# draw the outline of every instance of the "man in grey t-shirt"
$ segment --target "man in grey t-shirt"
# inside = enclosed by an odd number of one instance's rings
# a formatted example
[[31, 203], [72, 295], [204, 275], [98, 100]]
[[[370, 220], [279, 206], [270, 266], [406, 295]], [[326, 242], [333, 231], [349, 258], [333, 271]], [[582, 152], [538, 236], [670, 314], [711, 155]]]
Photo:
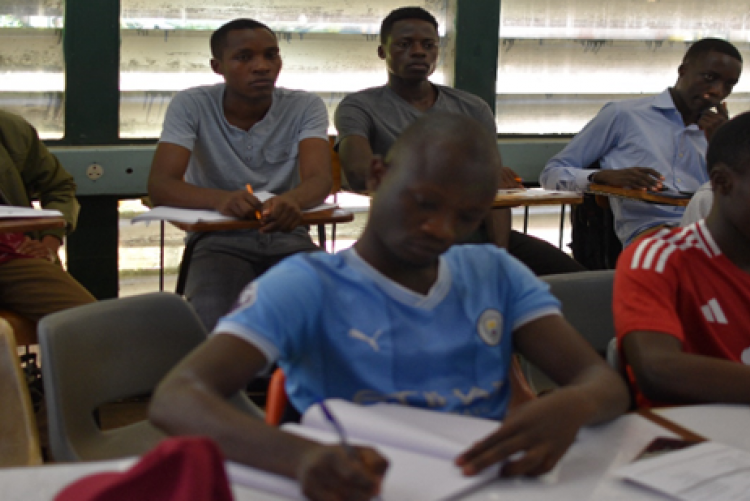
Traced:
[[[196, 243], [185, 288], [186, 295], [207, 328], [212, 329], [219, 317], [229, 310], [244, 286], [281, 259], [296, 252], [316, 249], [301, 221], [301, 211], [321, 203], [331, 190], [330, 148], [327, 139], [327, 112], [321, 99], [309, 93], [276, 88], [275, 83], [282, 66], [277, 39], [267, 26], [251, 19], [237, 19], [222, 26], [211, 36], [212, 70], [224, 78], [224, 84], [188, 89], [177, 94], [170, 104], [161, 138], [154, 157], [149, 180], [149, 193], [154, 204], [215, 210], [230, 216], [254, 219], [260, 214], [261, 228], [257, 230], [207, 233]], [[256, 191], [269, 191], [277, 195], [262, 204], [246, 186]]]
[[[378, 48], [378, 56], [385, 61], [388, 74], [388, 85], [367, 89], [347, 96], [336, 109], [335, 120], [338, 136], [337, 145], [343, 172], [351, 190], [360, 191], [366, 190], [366, 176], [374, 154], [384, 156], [401, 132], [420, 116], [436, 112], [448, 112], [468, 115], [482, 123], [492, 134], [496, 134], [495, 120], [489, 105], [473, 94], [430, 82], [428, 78], [433, 73], [438, 55], [439, 39], [435, 17], [419, 7], [406, 7], [392, 11], [383, 21], [380, 34], [381, 44]], [[585, 269], [558, 249], [541, 240], [511, 230], [511, 214], [509, 209], [495, 209], [485, 220], [480, 231], [472, 237], [471, 242], [489, 242], [505, 248], [539, 275], [580, 271]], [[502, 168], [502, 187], [509, 188], [519, 186], [511, 169]]]

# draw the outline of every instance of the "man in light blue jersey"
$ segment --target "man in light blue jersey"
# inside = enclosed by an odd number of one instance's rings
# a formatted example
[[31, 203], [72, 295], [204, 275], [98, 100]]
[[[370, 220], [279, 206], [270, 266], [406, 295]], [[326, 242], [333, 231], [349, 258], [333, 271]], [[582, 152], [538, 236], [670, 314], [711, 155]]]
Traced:
[[[171, 434], [202, 434], [214, 438], [230, 459], [297, 479], [310, 499], [370, 499], [379, 489], [386, 463], [373, 449], [360, 449], [354, 460], [341, 447], [323, 445], [293, 436], [240, 413], [222, 398], [241, 387], [275, 361], [285, 370], [290, 403], [301, 413], [320, 398], [341, 398], [364, 404], [385, 400], [439, 411], [463, 413], [504, 420], [503, 427], [456, 458], [457, 465], [469, 476], [518, 452], [521, 457], [505, 463], [505, 474], [538, 474], [548, 471], [566, 451], [581, 426], [611, 419], [627, 409], [629, 398], [623, 382], [560, 315], [559, 304], [540, 280], [504, 250], [492, 245], [452, 245], [476, 229], [489, 211], [497, 188], [500, 159], [493, 136], [478, 121], [465, 116], [440, 113], [418, 119], [401, 135], [386, 157], [372, 159], [368, 184], [375, 193], [367, 226], [354, 247], [334, 255], [320, 253], [295, 256], [284, 261], [244, 289], [234, 310], [220, 320], [210, 340], [174, 369], [157, 390], [149, 413], [153, 422]], [[562, 388], [506, 414], [510, 395], [509, 370], [513, 350], [519, 351], [558, 382]]]

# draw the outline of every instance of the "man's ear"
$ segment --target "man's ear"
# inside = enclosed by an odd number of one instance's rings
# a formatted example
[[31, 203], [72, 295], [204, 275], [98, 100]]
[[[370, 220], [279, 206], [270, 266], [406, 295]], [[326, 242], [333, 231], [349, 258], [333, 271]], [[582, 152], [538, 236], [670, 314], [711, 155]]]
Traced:
[[210, 65], [213, 72], [215, 73], [223, 76], [223, 70], [222, 66], [221, 61], [218, 60], [214, 58], [213, 57], [210, 61]]
[[386, 59], [386, 55], [385, 50], [382, 45], [379, 45], [377, 49], [377, 53], [380, 59], [384, 60]]
[[710, 173], [710, 178], [712, 189], [715, 195], [727, 196], [731, 193], [735, 181], [734, 174], [728, 166], [722, 163], [714, 165]]
[[375, 192], [381, 184], [384, 177], [388, 170], [388, 166], [383, 159], [381, 155], [374, 155], [370, 163], [366, 185], [367, 190], [370, 192]]

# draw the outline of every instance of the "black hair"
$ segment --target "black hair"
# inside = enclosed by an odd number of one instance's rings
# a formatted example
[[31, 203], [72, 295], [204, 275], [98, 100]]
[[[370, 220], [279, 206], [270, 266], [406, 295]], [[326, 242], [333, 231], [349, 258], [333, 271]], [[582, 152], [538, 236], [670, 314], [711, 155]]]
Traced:
[[216, 59], [221, 59], [223, 51], [226, 46], [227, 39], [229, 31], [248, 29], [263, 29], [267, 30], [275, 37], [274, 33], [267, 25], [255, 20], [247, 18], [239, 18], [228, 22], [221, 26], [211, 35], [210, 42], [212, 57]]
[[695, 58], [700, 55], [712, 51], [721, 53], [729, 56], [737, 60], [741, 63], [743, 61], [740, 53], [734, 45], [724, 40], [716, 38], [704, 38], [692, 44], [685, 54], [683, 59], [683, 63]]
[[420, 7], [403, 7], [391, 11], [384, 19], [381, 24], [380, 35], [380, 40], [382, 45], [385, 45], [392, 31], [393, 25], [398, 21], [408, 19], [418, 19], [428, 22], [433, 25], [436, 31], [438, 30], [438, 23], [434, 16], [424, 9]]
[[739, 174], [750, 168], [750, 112], [745, 112], [735, 117], [721, 126], [713, 135], [708, 148], [706, 157], [709, 174], [718, 164], [723, 164]]

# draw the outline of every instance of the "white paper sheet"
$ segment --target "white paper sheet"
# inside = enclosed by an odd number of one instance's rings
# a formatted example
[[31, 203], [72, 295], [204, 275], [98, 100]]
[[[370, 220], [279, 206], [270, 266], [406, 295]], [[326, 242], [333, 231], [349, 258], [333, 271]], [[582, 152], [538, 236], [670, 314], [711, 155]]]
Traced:
[[30, 207], [14, 206], [0, 205], [0, 218], [29, 218], [52, 217], [62, 217], [63, 215], [60, 211], [49, 209], [35, 209]]
[[747, 500], [750, 492], [750, 452], [712, 442], [705, 442], [697, 445], [651, 458], [640, 460], [617, 470], [616, 475], [685, 501], [740, 501]]

